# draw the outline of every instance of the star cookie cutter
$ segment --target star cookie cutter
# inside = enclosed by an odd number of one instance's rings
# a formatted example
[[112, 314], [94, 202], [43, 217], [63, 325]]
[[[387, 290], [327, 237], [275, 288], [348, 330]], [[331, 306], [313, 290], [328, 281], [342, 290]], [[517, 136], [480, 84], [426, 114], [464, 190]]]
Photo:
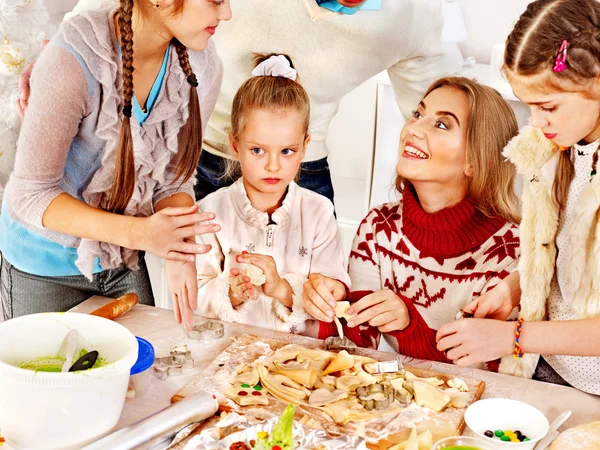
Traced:
[[189, 369], [194, 368], [194, 360], [191, 356], [191, 351], [187, 349], [187, 345], [183, 345], [172, 348], [170, 352], [170, 356], [160, 357], [155, 358], [153, 366], [153, 373], [156, 378], [163, 381], [172, 376], [179, 376], [183, 374], [183, 369]]

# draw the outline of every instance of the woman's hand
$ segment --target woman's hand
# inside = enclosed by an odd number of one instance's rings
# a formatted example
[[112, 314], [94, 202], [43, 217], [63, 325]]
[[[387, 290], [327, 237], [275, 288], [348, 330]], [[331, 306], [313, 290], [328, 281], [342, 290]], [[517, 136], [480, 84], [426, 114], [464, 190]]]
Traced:
[[147, 251], [169, 260], [195, 262], [195, 254], [203, 254], [210, 251], [211, 245], [196, 244], [195, 239], [197, 235], [216, 232], [220, 230], [220, 226], [215, 224], [201, 224], [215, 218], [214, 213], [204, 212], [198, 212], [198, 205], [181, 207], [168, 207], [161, 210], [148, 217], [136, 219], [130, 233], [133, 237], [134, 248]]
[[246, 275], [238, 268], [231, 268], [229, 280], [230, 288], [230, 297], [233, 296], [231, 300], [234, 307], [246, 300], [257, 300], [258, 294], [254, 286], [250, 281], [250, 277]]
[[251, 264], [256, 266], [263, 270], [266, 278], [266, 281], [262, 287], [263, 293], [268, 296], [283, 301], [291, 291], [289, 283], [280, 277], [275, 260], [270, 255], [254, 254], [243, 251], [240, 255], [237, 256], [237, 262], [242, 263]]
[[[27, 65], [24, 70], [19, 77], [18, 81], [19, 95], [16, 101], [15, 106], [17, 112], [21, 119], [25, 119], [24, 118], [25, 111], [27, 107], [30, 95], [30, 80], [32, 71], [35, 65], [35, 60]], [[50, 40], [43, 40], [40, 44], [41, 50], [44, 50]]]
[[348, 321], [348, 327], [354, 327], [363, 323], [367, 322], [372, 326], [378, 328], [380, 332], [386, 333], [393, 331], [403, 330], [409, 325], [410, 321], [408, 310], [403, 300], [398, 297], [393, 291], [386, 289], [369, 294], [354, 304], [348, 309], [347, 314], [355, 316]]
[[182, 323], [187, 330], [191, 330], [193, 326], [193, 311], [197, 309], [197, 294], [198, 290], [197, 283], [197, 273], [195, 263], [188, 261], [166, 261], [167, 278], [169, 290], [172, 298], [174, 309], [175, 318], [178, 323]]
[[476, 318], [486, 318], [500, 320], [504, 321], [509, 317], [514, 308], [518, 305], [520, 297], [520, 289], [517, 285], [514, 290], [511, 286], [511, 281], [519, 283], [518, 272], [515, 272], [505, 279], [496, 285], [496, 286], [467, 305], [462, 309], [466, 313], [471, 314]]
[[516, 322], [507, 322], [498, 320], [482, 319], [462, 319], [443, 325], [438, 331], [436, 337], [438, 350], [446, 352], [447, 357], [459, 366], [468, 366], [493, 360], [513, 353], [516, 326]]
[[332, 278], [316, 273], [311, 273], [308, 278], [303, 287], [303, 304], [304, 308], [310, 315], [323, 322], [332, 322], [335, 314], [334, 309], [337, 302], [342, 301], [346, 298], [346, 289], [343, 283]]

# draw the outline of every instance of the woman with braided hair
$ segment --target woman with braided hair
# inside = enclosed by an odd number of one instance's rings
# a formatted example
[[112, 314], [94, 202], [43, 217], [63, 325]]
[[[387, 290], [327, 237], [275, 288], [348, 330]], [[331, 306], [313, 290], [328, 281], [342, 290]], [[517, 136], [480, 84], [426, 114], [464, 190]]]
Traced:
[[220, 21], [231, 18], [229, 0], [121, 0], [118, 9], [88, 12], [64, 22], [35, 67], [27, 117], [23, 121], [14, 170], [6, 189], [0, 221], [0, 247], [2, 251], [1, 294], [5, 318], [43, 311], [66, 311], [92, 295], [118, 296], [133, 290], [143, 303], [154, 303], [143, 255], [147, 250], [167, 259], [168, 282], [174, 301], [176, 318], [190, 328], [193, 309], [197, 308], [195, 255], [208, 252], [208, 246], [195, 244], [195, 235], [218, 231], [218, 226], [208, 224], [215, 214], [199, 211], [193, 200], [194, 173], [201, 149], [203, 127], [214, 107], [222, 79], [222, 65], [210, 40]]
[[538, 0], [529, 4], [507, 39], [504, 64], [504, 70], [516, 96], [531, 107], [530, 125], [508, 144], [504, 152], [524, 178], [522, 204], [520, 278], [520, 314], [518, 322], [481, 320], [506, 306], [481, 303], [475, 306], [475, 318], [446, 324], [438, 332], [438, 348], [462, 366], [503, 357], [500, 372], [572, 386], [589, 393], [600, 395], [600, 178], [597, 165], [600, 150], [600, 3], [596, 0]]

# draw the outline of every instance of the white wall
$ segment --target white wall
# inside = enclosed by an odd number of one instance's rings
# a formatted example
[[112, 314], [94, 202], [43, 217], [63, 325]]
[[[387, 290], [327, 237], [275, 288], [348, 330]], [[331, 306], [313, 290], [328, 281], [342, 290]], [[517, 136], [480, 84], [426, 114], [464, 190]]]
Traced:
[[62, 19], [65, 13], [71, 11], [76, 5], [78, 0], [43, 0], [46, 7], [54, 23], [59, 23]]
[[464, 56], [475, 56], [478, 63], [490, 63], [490, 50], [493, 45], [503, 43], [519, 17], [531, 0], [461, 0], [462, 10], [468, 35], [468, 41], [459, 45]]

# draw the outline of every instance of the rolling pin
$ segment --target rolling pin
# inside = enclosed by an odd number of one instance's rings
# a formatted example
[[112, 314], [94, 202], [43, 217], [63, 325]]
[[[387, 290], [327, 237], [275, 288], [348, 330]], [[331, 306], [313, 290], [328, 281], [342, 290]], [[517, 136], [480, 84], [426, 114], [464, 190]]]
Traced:
[[[155, 446], [156, 440], [164, 440], [161, 438], [173, 437], [180, 430], [190, 424], [204, 420], [212, 416], [217, 412], [219, 404], [213, 395], [204, 391], [200, 391], [179, 402], [169, 406], [138, 422], [115, 432], [83, 448], [83, 450], [129, 450], [141, 448], [162, 448], [167, 448], [169, 444], [159, 446]], [[154, 444], [149, 447], [149, 443]]]
[[134, 293], [128, 293], [89, 313], [93, 315], [113, 320], [123, 315], [138, 303], [138, 296]]

